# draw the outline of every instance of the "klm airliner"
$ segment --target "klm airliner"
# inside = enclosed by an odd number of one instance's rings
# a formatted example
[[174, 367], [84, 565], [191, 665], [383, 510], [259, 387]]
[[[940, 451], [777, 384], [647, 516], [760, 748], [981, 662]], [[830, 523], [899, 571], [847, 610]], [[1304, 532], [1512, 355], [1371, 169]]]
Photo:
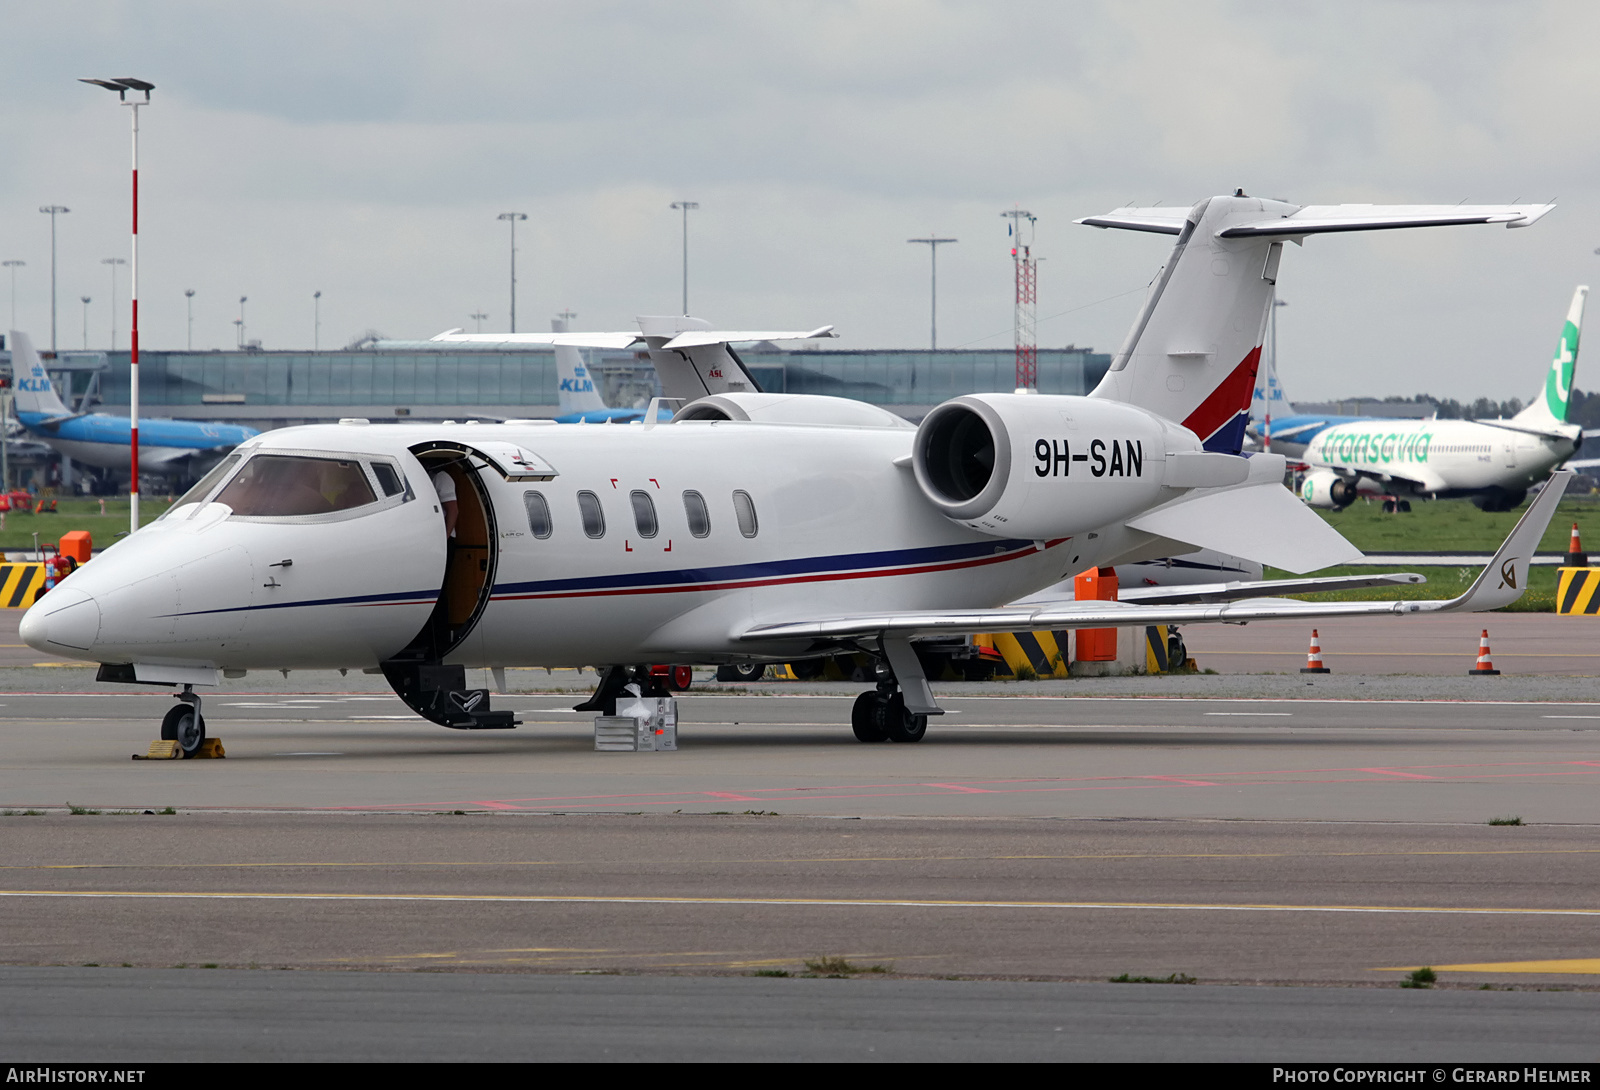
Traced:
[[[29, 435], [78, 462], [114, 472], [128, 472], [131, 462], [131, 418], [98, 413], [75, 413], [61, 401], [29, 336], [13, 330], [10, 335], [16, 416]], [[165, 419], [140, 419], [140, 472], [185, 479], [199, 476], [239, 444], [260, 433], [238, 425]]]

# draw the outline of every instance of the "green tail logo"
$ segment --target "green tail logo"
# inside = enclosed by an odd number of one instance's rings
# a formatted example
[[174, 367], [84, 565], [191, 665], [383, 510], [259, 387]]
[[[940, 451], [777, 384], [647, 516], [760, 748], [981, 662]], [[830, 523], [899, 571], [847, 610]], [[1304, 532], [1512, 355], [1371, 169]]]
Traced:
[[1550, 413], [1559, 421], [1566, 422], [1570, 391], [1579, 338], [1579, 327], [1570, 319], [1565, 323], [1558, 349], [1553, 359], [1545, 386], [1545, 400]]

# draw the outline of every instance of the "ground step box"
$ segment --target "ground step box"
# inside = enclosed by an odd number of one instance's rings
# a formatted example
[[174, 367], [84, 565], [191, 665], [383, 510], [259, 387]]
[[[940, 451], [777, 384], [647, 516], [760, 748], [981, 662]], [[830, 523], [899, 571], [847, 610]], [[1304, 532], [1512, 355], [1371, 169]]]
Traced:
[[600, 751], [662, 752], [676, 750], [676, 701], [671, 698], [622, 698], [617, 703], [617, 715], [597, 717], [595, 721], [595, 750]]

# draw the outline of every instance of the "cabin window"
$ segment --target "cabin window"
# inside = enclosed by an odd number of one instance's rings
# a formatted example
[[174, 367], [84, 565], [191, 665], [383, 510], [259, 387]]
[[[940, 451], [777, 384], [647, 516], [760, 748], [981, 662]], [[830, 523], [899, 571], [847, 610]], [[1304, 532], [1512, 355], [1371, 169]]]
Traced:
[[703, 496], [698, 491], [687, 491], [682, 494], [688, 526], [691, 535], [696, 538], [703, 538], [709, 535], [711, 527], [708, 507]]
[[376, 497], [360, 462], [353, 459], [259, 454], [249, 460], [216, 498], [216, 502], [227, 504], [237, 516], [259, 517], [319, 515], [348, 510], [376, 502]]
[[394, 466], [385, 462], [373, 461], [372, 466], [374, 474], [385, 497], [403, 494], [407, 490], [404, 481], [398, 469]]
[[591, 491], [579, 491], [577, 497], [583, 529], [587, 537], [597, 539], [605, 535], [605, 524], [603, 512], [597, 495]]
[[553, 525], [549, 505], [543, 494], [537, 491], [528, 491], [523, 494], [530, 533], [537, 539], [545, 539], [551, 536]]
[[636, 490], [629, 494], [638, 534], [644, 538], [653, 538], [657, 533], [659, 528], [656, 510], [650, 495], [644, 491]]
[[741, 490], [733, 492], [733, 501], [738, 524], [741, 534], [747, 538], [753, 538], [757, 536], [758, 530], [758, 521], [753, 501], [747, 492]]

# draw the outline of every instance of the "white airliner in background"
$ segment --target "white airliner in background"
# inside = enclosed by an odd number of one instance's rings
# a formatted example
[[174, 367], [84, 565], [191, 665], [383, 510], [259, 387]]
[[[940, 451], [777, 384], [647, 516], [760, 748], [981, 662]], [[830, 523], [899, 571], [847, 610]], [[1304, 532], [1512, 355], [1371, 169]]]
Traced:
[[[879, 661], [879, 683], [856, 700], [851, 727], [862, 741], [916, 742], [939, 710], [910, 641], [921, 637], [999, 631], [1493, 609], [1521, 595], [1530, 556], [1570, 474], [1557, 474], [1468, 593], [1448, 601], [1358, 602], [1210, 601], [1010, 603], [1084, 569], [1208, 548], [1304, 573], [1360, 554], [1282, 486], [1284, 458], [1207, 452], [1203, 441], [1243, 422], [1283, 245], [1317, 233], [1467, 223], [1533, 224], [1550, 206], [1297, 206], [1234, 194], [1181, 209], [1122, 209], [1084, 222], [1178, 236], [1121, 351], [1092, 395], [976, 394], [942, 403], [917, 428], [877, 407], [843, 399], [754, 393], [726, 342], [825, 334], [716, 332], [689, 318], [642, 319], [639, 334], [549, 334], [572, 344], [642, 345], [659, 367], [703, 392], [669, 422], [607, 427], [508, 424], [325, 425], [284, 429], [247, 441], [163, 516], [69, 576], [23, 617], [21, 637], [40, 651], [101, 663], [100, 679], [183, 686], [161, 732], [193, 753], [206, 732], [194, 689], [255, 669], [361, 669], [383, 673], [409, 706], [435, 723], [465, 729], [512, 727], [514, 718], [465, 682], [465, 667], [602, 665], [602, 684], [580, 710], [609, 710], [629, 681], [653, 688], [645, 663], [784, 661], [861, 650]], [[459, 496], [456, 538], [447, 539], [432, 476], [449, 474]]]
[[1366, 419], [1333, 423], [1311, 437], [1302, 457], [1311, 467], [1301, 486], [1302, 498], [1317, 507], [1341, 509], [1353, 502], [1359, 492], [1386, 493], [1405, 499], [1468, 497], [1484, 511], [1508, 511], [1523, 503], [1527, 490], [1569, 459], [1583, 442], [1580, 426], [1566, 422], [1588, 286], [1578, 286], [1574, 293], [1556, 350], [1539, 392], [1528, 406], [1509, 420], [1416, 420]]

